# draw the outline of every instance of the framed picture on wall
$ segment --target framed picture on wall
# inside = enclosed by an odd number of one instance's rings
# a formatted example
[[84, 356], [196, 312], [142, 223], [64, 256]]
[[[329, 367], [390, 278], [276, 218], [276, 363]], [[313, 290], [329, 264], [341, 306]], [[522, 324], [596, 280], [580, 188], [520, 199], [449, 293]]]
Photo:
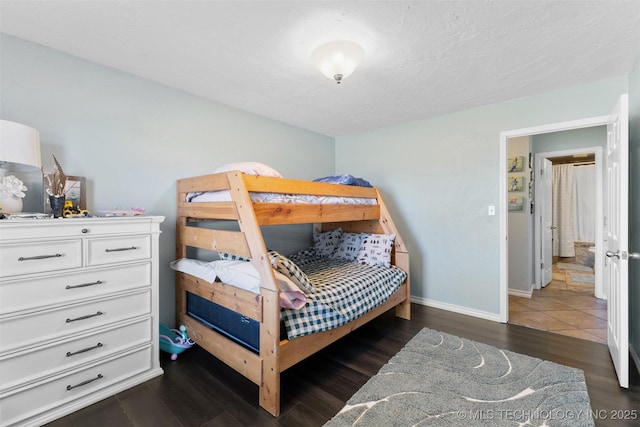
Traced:
[[522, 172], [524, 169], [524, 156], [518, 156], [514, 157], [508, 158], [508, 162], [507, 169], [508, 172]]
[[524, 176], [509, 176], [508, 179], [508, 191], [511, 192], [516, 192], [523, 191], [524, 187]]
[[511, 195], [508, 199], [508, 211], [523, 211], [524, 205], [524, 198], [520, 195]]

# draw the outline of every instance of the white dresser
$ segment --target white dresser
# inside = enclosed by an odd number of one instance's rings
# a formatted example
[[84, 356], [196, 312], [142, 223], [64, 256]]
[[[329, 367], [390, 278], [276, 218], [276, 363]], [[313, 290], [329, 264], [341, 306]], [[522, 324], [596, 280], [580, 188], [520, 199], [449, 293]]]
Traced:
[[164, 217], [137, 217], [0, 220], [0, 426], [27, 425], [41, 425], [164, 373], [159, 364], [158, 277], [158, 262], [160, 225]]

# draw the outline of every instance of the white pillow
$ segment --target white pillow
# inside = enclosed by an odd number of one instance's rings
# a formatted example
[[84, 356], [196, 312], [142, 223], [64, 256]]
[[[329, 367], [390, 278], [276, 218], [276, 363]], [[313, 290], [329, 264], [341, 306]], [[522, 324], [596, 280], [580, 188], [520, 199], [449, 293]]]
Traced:
[[386, 235], [384, 234], [365, 234], [357, 258], [357, 262], [367, 265], [386, 267], [390, 267], [391, 253], [395, 238], [395, 234]]
[[350, 261], [355, 261], [358, 257], [362, 242], [366, 234], [356, 233], [347, 233], [343, 233], [340, 241], [335, 251], [331, 257], [337, 259], [342, 259]]
[[210, 283], [214, 282], [217, 276], [215, 270], [214, 265], [210, 262], [193, 259], [183, 258], [170, 262], [170, 267], [175, 270], [181, 272], [186, 273], [204, 280]]
[[256, 162], [238, 162], [234, 163], [230, 163], [219, 167], [214, 170], [213, 173], [217, 173], [233, 171], [238, 170], [245, 174], [258, 176], [262, 176], [282, 178], [281, 174], [272, 168], [262, 163]]
[[260, 275], [256, 268], [249, 262], [245, 261], [235, 261], [221, 260], [212, 262], [217, 276], [223, 282], [249, 291], [255, 293], [260, 293], [260, 286], [261, 280]]
[[339, 244], [343, 232], [341, 228], [327, 232], [319, 233], [313, 235], [314, 241], [314, 248], [318, 256], [327, 258], [332, 256]]

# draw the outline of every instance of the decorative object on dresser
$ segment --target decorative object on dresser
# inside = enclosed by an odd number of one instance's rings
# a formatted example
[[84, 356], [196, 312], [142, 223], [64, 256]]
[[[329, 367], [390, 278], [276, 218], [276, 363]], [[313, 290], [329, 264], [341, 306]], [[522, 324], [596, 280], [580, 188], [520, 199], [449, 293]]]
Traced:
[[61, 217], [65, 202], [65, 190], [67, 187], [67, 176], [64, 172], [60, 164], [53, 154], [54, 165], [55, 165], [53, 174], [45, 173], [43, 168], [42, 171], [46, 186], [45, 192], [48, 197], [48, 200], [52, 215], [55, 218]]
[[41, 168], [40, 146], [39, 133], [34, 129], [18, 123], [4, 120], [0, 120], [0, 213], [22, 213], [23, 201], [27, 188], [21, 180], [13, 175], [6, 175], [9, 170], [20, 170], [24, 167]]
[[51, 421], [162, 374], [159, 362], [158, 265], [160, 224], [165, 217], [140, 216], [117, 218], [80, 218], [64, 221], [52, 219], [14, 219], [0, 222], [0, 408], [0, 426], [37, 426]]
[[66, 185], [64, 191], [66, 201], [71, 201], [74, 208], [81, 210], [87, 210], [86, 195], [86, 178], [78, 176], [67, 176], [67, 180]]

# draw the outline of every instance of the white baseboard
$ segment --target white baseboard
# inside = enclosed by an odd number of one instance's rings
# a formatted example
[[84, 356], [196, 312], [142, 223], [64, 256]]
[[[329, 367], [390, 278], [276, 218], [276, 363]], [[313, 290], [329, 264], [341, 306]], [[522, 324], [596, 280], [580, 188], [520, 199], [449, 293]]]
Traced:
[[638, 372], [640, 373], [640, 357], [633, 346], [632, 346], [630, 342], [629, 347], [629, 348], [631, 356], [632, 361], [633, 361]]
[[499, 314], [479, 310], [471, 309], [467, 307], [460, 306], [423, 298], [412, 296], [411, 298], [411, 302], [431, 307], [445, 310], [475, 317], [497, 322], [500, 322], [500, 318]]
[[513, 289], [509, 288], [508, 290], [508, 294], [514, 296], [527, 298], [531, 298], [532, 297], [533, 289], [531, 289], [528, 291], [521, 290], [517, 289]]

